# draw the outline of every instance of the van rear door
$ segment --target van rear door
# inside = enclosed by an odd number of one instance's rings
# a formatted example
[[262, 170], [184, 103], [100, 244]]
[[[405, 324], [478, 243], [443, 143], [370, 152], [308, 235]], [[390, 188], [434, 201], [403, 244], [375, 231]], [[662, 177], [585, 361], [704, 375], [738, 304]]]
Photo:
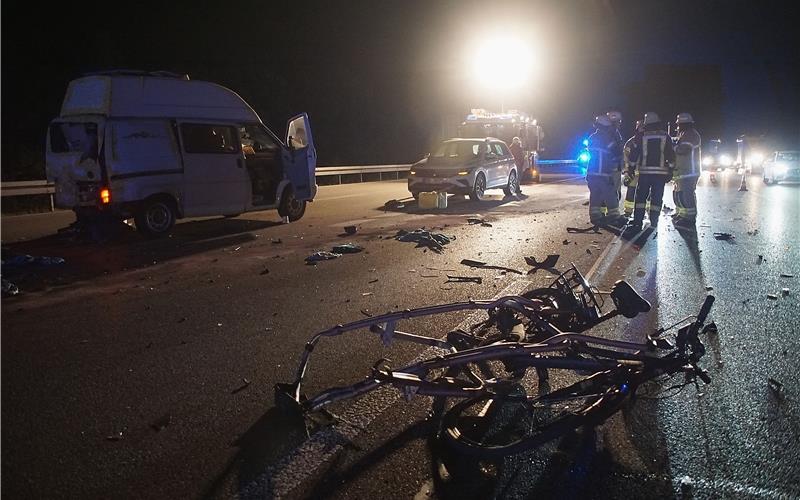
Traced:
[[286, 173], [293, 185], [295, 197], [300, 201], [313, 199], [316, 194], [317, 188], [315, 179], [316, 153], [312, 136], [309, 119], [305, 112], [294, 117], [288, 122], [286, 143], [289, 149], [284, 152], [284, 159], [283, 163]]
[[184, 167], [184, 197], [183, 210], [185, 216], [224, 215], [238, 214], [243, 212], [251, 196], [250, 182], [246, 169], [237, 127], [227, 124], [192, 121], [178, 121], [179, 126]]
[[81, 205], [90, 206], [97, 204], [99, 200], [99, 190], [104, 179], [99, 157], [99, 152], [102, 146], [103, 122], [99, 122], [76, 117], [67, 119], [58, 119], [51, 122], [48, 130], [46, 152], [46, 169], [47, 181], [55, 184], [55, 205], [61, 208], [73, 209]]

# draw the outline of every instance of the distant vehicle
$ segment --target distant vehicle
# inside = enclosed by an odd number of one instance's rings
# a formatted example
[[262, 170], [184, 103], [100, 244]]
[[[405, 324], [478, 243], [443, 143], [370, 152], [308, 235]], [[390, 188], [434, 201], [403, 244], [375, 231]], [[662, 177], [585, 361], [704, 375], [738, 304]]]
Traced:
[[462, 138], [487, 137], [496, 137], [510, 145], [514, 137], [520, 138], [524, 154], [524, 162], [520, 174], [520, 180], [527, 181], [540, 182], [540, 173], [535, 162], [543, 148], [542, 144], [543, 134], [542, 128], [537, 121], [526, 114], [515, 110], [510, 110], [504, 113], [493, 113], [483, 109], [472, 109], [466, 119], [458, 128], [458, 136]]
[[713, 139], [704, 143], [702, 147], [702, 162], [703, 170], [713, 173], [735, 168], [734, 161], [734, 156], [724, 149], [722, 145], [722, 141], [718, 139]]
[[764, 162], [762, 176], [764, 183], [768, 185], [781, 182], [800, 182], [800, 151], [775, 151], [773, 155]]
[[737, 169], [744, 168], [747, 173], [751, 173], [754, 171], [760, 171], [765, 158], [765, 149], [763, 137], [743, 135], [737, 139], [737, 152], [736, 159], [734, 163]]
[[436, 150], [412, 166], [408, 178], [408, 189], [414, 198], [418, 198], [420, 192], [431, 191], [444, 191], [455, 194], [469, 195], [472, 200], [482, 200], [487, 189], [502, 188], [506, 195], [512, 195], [517, 192], [519, 179], [516, 165], [513, 157], [506, 143], [496, 138], [486, 138], [455, 138], [442, 142]]
[[59, 116], [50, 123], [46, 141], [46, 168], [48, 181], [55, 183], [55, 206], [74, 210], [79, 220], [102, 216], [123, 219], [134, 218], [138, 230], [149, 237], [163, 236], [171, 230], [177, 218], [215, 215], [234, 216], [244, 212], [277, 208], [280, 215], [294, 222], [303, 216], [307, 202], [314, 199], [317, 189], [315, 178], [316, 154], [308, 117], [304, 112], [288, 121], [285, 143], [266, 127], [253, 109], [236, 93], [220, 85], [170, 73], [122, 70], [99, 73], [74, 80], [69, 84]]

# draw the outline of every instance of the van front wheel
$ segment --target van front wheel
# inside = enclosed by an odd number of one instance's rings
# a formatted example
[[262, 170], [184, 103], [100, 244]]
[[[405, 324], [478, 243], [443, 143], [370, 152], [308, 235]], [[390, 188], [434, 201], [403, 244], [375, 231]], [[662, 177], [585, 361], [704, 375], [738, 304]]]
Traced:
[[171, 201], [161, 198], [153, 198], [145, 201], [140, 209], [135, 215], [134, 219], [136, 224], [137, 230], [146, 236], [152, 238], [156, 238], [164, 236], [168, 234], [174, 226], [176, 219], [176, 210], [174, 205]]
[[301, 201], [296, 198], [292, 189], [287, 189], [282, 196], [278, 210], [279, 215], [283, 217], [288, 216], [289, 221], [293, 222], [301, 219], [304, 214], [306, 207], [306, 201]]

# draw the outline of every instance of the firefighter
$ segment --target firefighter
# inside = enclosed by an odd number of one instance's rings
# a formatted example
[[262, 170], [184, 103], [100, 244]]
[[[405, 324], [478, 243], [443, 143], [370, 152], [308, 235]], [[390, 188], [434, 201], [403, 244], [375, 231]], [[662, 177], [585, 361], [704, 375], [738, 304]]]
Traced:
[[[624, 143], [621, 132], [622, 118], [621, 112], [614, 110], [606, 112], [606, 115], [613, 125], [615, 134], [615, 139], [618, 143], [619, 150], [621, 151]], [[618, 159], [617, 170], [616, 174], [614, 177], [615, 186], [618, 200], [621, 200], [622, 184], [622, 172], [624, 168], [623, 157], [621, 154]]]
[[675, 166], [673, 174], [673, 197], [676, 208], [676, 213], [673, 217], [674, 225], [690, 227], [694, 226], [697, 212], [695, 191], [700, 174], [701, 146], [701, 137], [695, 128], [693, 117], [687, 112], [677, 114], [676, 122], [678, 134], [675, 149]]
[[624, 210], [625, 217], [632, 217], [634, 209], [635, 197], [638, 175], [635, 169], [635, 164], [631, 162], [630, 157], [634, 142], [639, 138], [641, 134], [642, 120], [637, 120], [635, 124], [634, 135], [627, 140], [623, 147], [623, 162], [625, 170], [623, 183], [626, 187], [626, 196], [623, 204]]
[[629, 158], [634, 164], [639, 176], [636, 189], [633, 221], [629, 225], [628, 230], [635, 231], [640, 231], [642, 227], [648, 196], [650, 197], [649, 220], [652, 227], [657, 227], [662, 206], [665, 183], [670, 180], [672, 175], [671, 170], [675, 160], [675, 154], [670, 136], [663, 130], [661, 120], [655, 112], [649, 112], [644, 115], [642, 135], [633, 142]]
[[597, 130], [588, 138], [588, 145], [589, 161], [587, 165], [587, 182], [590, 193], [589, 208], [590, 222], [595, 225], [619, 223], [621, 216], [619, 212], [619, 200], [613, 178], [621, 153], [621, 149], [615, 138], [615, 133], [612, 123], [606, 115], [600, 115], [595, 118], [594, 126]]

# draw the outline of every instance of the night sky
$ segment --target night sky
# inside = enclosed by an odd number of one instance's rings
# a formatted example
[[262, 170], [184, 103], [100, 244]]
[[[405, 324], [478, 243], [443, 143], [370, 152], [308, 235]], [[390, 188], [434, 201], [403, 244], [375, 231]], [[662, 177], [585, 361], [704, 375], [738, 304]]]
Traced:
[[[17, 175], [22, 163], [34, 163], [42, 154], [47, 121], [57, 115], [68, 81], [90, 71], [119, 68], [175, 71], [228, 86], [244, 97], [279, 136], [284, 136], [286, 119], [298, 111], [309, 112], [321, 165], [410, 162], [419, 158], [473, 108], [518, 108], [538, 117], [546, 132], [547, 158], [573, 156], [577, 139], [589, 130], [593, 116], [612, 107], [623, 111], [626, 129], [646, 110], [671, 119], [681, 110], [693, 113], [702, 136], [731, 141], [742, 133], [765, 134], [778, 148], [800, 148], [800, 20], [789, 2], [744, 2], [560, 1], [544, 2], [375, 0], [318, 2], [163, 2], [122, 3], [6, 1], [2, 3], [2, 130], [3, 179]], [[513, 33], [530, 41], [537, 55], [532, 81], [517, 91], [500, 94], [476, 87], [467, 69], [468, 57], [478, 38], [498, 33]], [[513, 72], [515, 68], [486, 63], [493, 72]]]

